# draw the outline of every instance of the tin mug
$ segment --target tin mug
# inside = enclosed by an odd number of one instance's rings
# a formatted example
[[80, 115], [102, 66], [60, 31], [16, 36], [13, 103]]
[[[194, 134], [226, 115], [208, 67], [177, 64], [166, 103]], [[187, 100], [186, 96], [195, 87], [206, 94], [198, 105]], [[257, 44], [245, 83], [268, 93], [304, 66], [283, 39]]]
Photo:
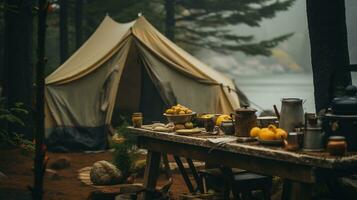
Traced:
[[285, 149], [289, 151], [295, 151], [299, 149], [300, 148], [299, 141], [299, 134], [296, 132], [290, 132], [288, 135], [287, 139], [285, 140], [284, 141]]

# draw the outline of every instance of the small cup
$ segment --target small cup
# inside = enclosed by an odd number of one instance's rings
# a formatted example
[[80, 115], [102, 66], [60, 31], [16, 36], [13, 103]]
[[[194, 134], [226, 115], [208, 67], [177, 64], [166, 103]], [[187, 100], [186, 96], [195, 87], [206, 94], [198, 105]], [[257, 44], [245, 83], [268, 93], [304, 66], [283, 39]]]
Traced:
[[295, 151], [299, 149], [300, 148], [299, 141], [299, 134], [296, 132], [290, 132], [288, 135], [287, 139], [285, 141], [284, 139], [285, 148], [286, 150], [291, 151]]

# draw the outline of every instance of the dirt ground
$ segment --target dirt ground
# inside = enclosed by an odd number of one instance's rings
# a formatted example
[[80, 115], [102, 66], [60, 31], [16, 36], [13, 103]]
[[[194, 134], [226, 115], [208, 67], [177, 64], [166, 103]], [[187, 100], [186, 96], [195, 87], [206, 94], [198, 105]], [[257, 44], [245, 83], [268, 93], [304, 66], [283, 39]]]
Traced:
[[[90, 154], [82, 153], [49, 153], [50, 162], [57, 159], [55, 158], [65, 157], [69, 158], [71, 162], [71, 166], [69, 168], [58, 170], [58, 178], [54, 179], [47, 173], [44, 180], [44, 188], [45, 192], [44, 199], [49, 200], [83, 200], [87, 199], [90, 193], [96, 190], [94, 187], [85, 185], [77, 178], [77, 170], [87, 166], [91, 166], [95, 161], [104, 160], [112, 161], [112, 152], [105, 152], [103, 153], [94, 153]], [[33, 165], [33, 156], [24, 154], [19, 149], [14, 149], [10, 150], [0, 150], [0, 170], [8, 177], [4, 179], [0, 179], [0, 200], [27, 200], [31, 199], [29, 190], [26, 187], [33, 185], [33, 173], [32, 169]], [[174, 197], [176, 200], [177, 195], [188, 191], [180, 174], [174, 173], [173, 175], [173, 183], [171, 190]], [[158, 184], [164, 184], [161, 179]], [[140, 180], [135, 181], [140, 183]]]

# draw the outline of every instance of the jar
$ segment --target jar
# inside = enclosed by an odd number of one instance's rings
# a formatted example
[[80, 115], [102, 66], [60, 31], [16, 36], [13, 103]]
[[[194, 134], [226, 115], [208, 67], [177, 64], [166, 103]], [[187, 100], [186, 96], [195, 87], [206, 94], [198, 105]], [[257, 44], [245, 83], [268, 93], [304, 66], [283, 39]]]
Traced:
[[329, 155], [337, 156], [341, 156], [345, 154], [347, 148], [347, 144], [345, 140], [345, 137], [341, 136], [330, 136], [328, 142], [327, 147], [327, 151], [331, 154]]
[[139, 113], [133, 113], [132, 116], [132, 123], [134, 128], [141, 128], [143, 120], [142, 113], [138, 112]]
[[290, 134], [289, 132], [286, 140], [284, 140], [285, 149], [289, 151], [295, 151], [299, 149], [300, 148], [299, 141], [299, 133], [295, 132], [290, 132]]

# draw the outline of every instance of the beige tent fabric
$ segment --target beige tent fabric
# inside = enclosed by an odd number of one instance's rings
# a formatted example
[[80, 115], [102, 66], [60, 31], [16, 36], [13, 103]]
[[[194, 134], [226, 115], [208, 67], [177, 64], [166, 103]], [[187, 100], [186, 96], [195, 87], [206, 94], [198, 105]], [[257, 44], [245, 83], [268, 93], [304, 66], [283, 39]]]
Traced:
[[63, 84], [46, 85], [46, 102], [56, 126], [74, 126], [96, 127], [101, 125], [110, 123], [111, 115], [113, 109], [120, 78], [131, 42], [131, 38], [129, 38], [123, 42], [123, 46], [113, 57], [92, 73], [77, 80]]
[[61, 84], [73, 81], [82, 77], [90, 73], [99, 67], [118, 51], [122, 46], [121, 41], [130, 33], [129, 30], [133, 25], [135, 21], [129, 23], [123, 24], [118, 23], [113, 20], [107, 16], [100, 25], [93, 35], [64, 63], [56, 70], [46, 78], [46, 85], [55, 84]]
[[224, 84], [223, 91], [226, 98], [221, 98], [222, 104], [226, 105], [231, 106], [228, 110], [232, 110], [239, 107], [239, 102], [237, 94], [232, 91], [229, 91], [228, 87], [234, 90], [235, 86], [231, 79], [216, 71], [201, 62], [194, 57], [189, 54], [169, 40], [159, 32], [144, 18], [140, 17], [134, 25], [132, 29], [133, 34], [148, 48], [162, 59], [169, 63], [174, 67], [196, 77], [197, 80], [216, 83], [217, 84]]
[[[152, 26], [142, 16], [133, 22], [123, 24], [113, 21], [110, 17], [106, 17], [95, 32], [80, 49], [75, 52], [63, 65], [46, 78], [45, 98], [46, 122], [46, 128], [57, 127], [97, 127], [110, 123], [114, 107], [121, 104], [115, 101], [117, 96], [124, 96], [127, 91], [123, 91], [119, 88], [130, 88], [130, 86], [121, 85], [120, 79], [126, 75], [123, 71], [140, 72], [138, 63], [143, 63], [149, 74], [157, 80], [159, 85], [169, 85], [176, 98], [177, 102], [186, 105], [199, 112], [206, 112], [229, 113], [240, 106], [237, 94], [228, 90], [236, 88], [233, 81], [204, 64], [183, 50], [167, 39]], [[128, 105], [132, 102], [136, 104], [140, 101], [128, 101], [123, 104], [129, 107], [139, 107], [136, 105]], [[131, 98], [138, 97], [139, 91], [134, 91]], [[162, 95], [169, 97], [169, 91], [165, 91]], [[134, 69], [124, 70], [129, 67]], [[140, 62], [134, 61], [140, 58]], [[127, 76], [122, 80], [128, 80]]]

